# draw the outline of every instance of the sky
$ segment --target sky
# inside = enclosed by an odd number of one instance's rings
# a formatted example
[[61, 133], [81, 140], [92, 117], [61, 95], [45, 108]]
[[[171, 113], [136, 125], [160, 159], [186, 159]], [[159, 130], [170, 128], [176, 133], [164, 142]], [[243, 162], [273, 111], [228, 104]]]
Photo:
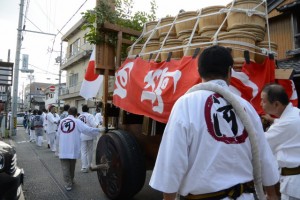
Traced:
[[[23, 54], [29, 54], [29, 69], [33, 69], [34, 81], [39, 82], [58, 83], [58, 79], [59, 65], [55, 63], [55, 58], [59, 56], [61, 36], [67, 32], [82, 16], [80, 13], [93, 8], [96, 4], [96, 0], [25, 0], [24, 14], [26, 30], [38, 31], [52, 34], [56, 34], [56, 36], [26, 32], [23, 32], [23, 37], [20, 60]], [[0, 60], [7, 61], [8, 57], [8, 51], [10, 48], [10, 62], [15, 62], [16, 47], [17, 41], [17, 31], [19, 15], [19, 8], [20, 0], [0, 0]], [[230, 0], [156, 0], [157, 8], [157, 16], [159, 19], [168, 15], [176, 16], [181, 8], [187, 11], [194, 11], [208, 6], [221, 5], [226, 5], [232, 1]], [[150, 12], [150, 0], [134, 0], [133, 12], [138, 10]], [[24, 87], [30, 82], [27, 74], [19, 72], [19, 83], [18, 90], [20, 94]], [[63, 58], [66, 51], [67, 44], [63, 44]], [[66, 81], [64, 72], [62, 75], [62, 82]], [[29, 1], [29, 7], [26, 6]], [[20, 61], [20, 67], [23, 65]]]

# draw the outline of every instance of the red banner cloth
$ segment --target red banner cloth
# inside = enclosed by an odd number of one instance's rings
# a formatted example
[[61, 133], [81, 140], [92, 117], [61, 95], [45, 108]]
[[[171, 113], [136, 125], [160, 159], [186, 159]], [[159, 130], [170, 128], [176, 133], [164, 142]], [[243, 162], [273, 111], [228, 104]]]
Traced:
[[[117, 71], [115, 75], [115, 85], [113, 97], [113, 101], [114, 105], [131, 113], [147, 116], [159, 122], [166, 123], [168, 119], [173, 106], [177, 99], [185, 93], [192, 86], [201, 82], [197, 66], [198, 58], [194, 59], [187, 55], [180, 60], [172, 60], [169, 62], [160, 62], [162, 63], [149, 62], [140, 58], [132, 59], [127, 59]], [[237, 72], [233, 71], [230, 86], [231, 90], [235, 93], [241, 96], [251, 103], [259, 114], [263, 113], [260, 103], [260, 93], [265, 84], [275, 82], [275, 65], [274, 60], [267, 59], [263, 64], [252, 63], [243, 65], [242, 72]], [[284, 87], [290, 91], [293, 87]]]
[[242, 68], [242, 72], [233, 72], [232, 77], [230, 83], [231, 87], [235, 87], [241, 94], [242, 97], [251, 103], [258, 113], [259, 114], [263, 114], [264, 112], [260, 105], [261, 97], [261, 92], [263, 88], [266, 84], [275, 82], [275, 64], [274, 60], [266, 59], [263, 64], [259, 64], [252, 62], [249, 64], [244, 64]]
[[114, 91], [113, 104], [131, 113], [147, 116], [157, 121], [166, 123], [170, 114], [172, 108], [176, 100], [181, 96], [192, 86], [200, 82], [201, 82], [197, 69], [197, 59], [193, 59], [190, 57], [184, 57], [180, 60], [172, 60], [169, 62], [154, 63], [156, 62], [148, 62], [140, 58], [133, 59], [127, 59], [116, 73], [115, 87]]

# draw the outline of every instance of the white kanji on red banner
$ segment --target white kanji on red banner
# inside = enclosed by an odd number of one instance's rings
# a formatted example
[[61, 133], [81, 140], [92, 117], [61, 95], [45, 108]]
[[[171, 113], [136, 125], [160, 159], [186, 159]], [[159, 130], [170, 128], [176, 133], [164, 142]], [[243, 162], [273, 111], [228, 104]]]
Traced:
[[134, 64], [133, 62], [129, 62], [121, 69], [117, 72], [116, 72], [115, 76], [118, 78], [115, 81], [115, 87], [116, 85], [113, 95], [116, 95], [123, 99], [126, 98], [127, 94], [127, 91], [126, 86], [129, 80], [131, 70], [132, 70]]
[[[154, 104], [154, 102], [157, 102], [157, 106], [153, 106], [152, 109], [154, 112], [163, 113], [164, 109], [164, 103], [161, 95], [162, 95], [163, 90], [166, 89], [167, 86], [169, 82], [170, 77], [174, 80], [170, 84], [174, 84], [174, 88], [173, 93], [175, 93], [177, 84], [181, 76], [181, 73], [178, 69], [174, 72], [168, 72], [168, 68], [166, 68], [162, 70], [150, 71], [145, 77], [144, 82], [148, 84], [143, 88], [145, 89], [142, 93], [141, 97], [141, 101], [147, 100], [151, 100], [152, 104]], [[151, 91], [145, 90], [149, 88], [151, 89]], [[155, 80], [158, 80], [157, 85], [155, 81]]]
[[[198, 65], [197, 60], [190, 57], [183, 57], [182, 59], [159, 63], [149, 62], [140, 58], [126, 60], [116, 73], [115, 78], [115, 85], [113, 103], [118, 107], [132, 113], [149, 117], [159, 122], [166, 123], [174, 104], [178, 98], [185, 94], [187, 90], [196, 84], [202, 82], [198, 72]], [[266, 84], [275, 82], [275, 64], [274, 60], [268, 59], [262, 64], [252, 63], [243, 65], [242, 72], [232, 71], [232, 75], [230, 83], [231, 90], [235, 93], [251, 103], [256, 110], [258, 114], [263, 114], [264, 112], [260, 105], [261, 100], [260, 95], [263, 88]], [[292, 103], [297, 106], [298, 100], [293, 81], [287, 80], [278, 80], [280, 84], [284, 86], [289, 96]]]

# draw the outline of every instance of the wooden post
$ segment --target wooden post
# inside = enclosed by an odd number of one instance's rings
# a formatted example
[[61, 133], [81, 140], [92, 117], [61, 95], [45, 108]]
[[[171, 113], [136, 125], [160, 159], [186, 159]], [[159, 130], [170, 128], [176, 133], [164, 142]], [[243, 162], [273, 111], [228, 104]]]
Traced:
[[120, 67], [121, 63], [121, 58], [122, 44], [122, 40], [123, 34], [120, 30], [118, 33], [117, 49], [116, 54], [116, 69], [118, 69]]
[[[112, 101], [112, 96], [109, 96], [109, 77], [115, 75], [115, 70], [121, 66], [121, 58], [122, 44], [125, 43], [131, 45], [133, 42], [127, 39], [123, 39], [123, 34], [126, 34], [138, 37], [141, 33], [138, 31], [133, 30], [129, 28], [119, 26], [119, 25], [108, 23], [110, 22], [105, 22], [102, 24], [97, 24], [98, 27], [96, 27], [97, 32], [102, 35], [103, 38], [105, 38], [105, 41], [108, 41], [108, 33], [115, 32], [118, 36], [117, 46], [115, 47], [111, 45], [106, 43], [98, 44], [96, 46], [96, 51], [95, 60], [96, 64], [95, 73], [98, 74], [104, 75], [103, 86], [103, 123], [107, 128], [108, 124], [108, 119], [107, 106], [109, 101]], [[101, 2], [105, 2], [109, 4], [111, 9], [115, 11], [115, 5], [114, 1], [104, 0], [97, 0], [96, 6], [99, 6]]]

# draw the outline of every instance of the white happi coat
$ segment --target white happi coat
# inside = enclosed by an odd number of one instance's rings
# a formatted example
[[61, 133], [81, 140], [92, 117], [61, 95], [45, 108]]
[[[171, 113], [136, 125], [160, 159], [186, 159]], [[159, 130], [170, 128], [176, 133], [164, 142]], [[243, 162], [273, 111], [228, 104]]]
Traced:
[[47, 124], [48, 124], [47, 119], [47, 113], [43, 112], [42, 114], [43, 120], [43, 127], [46, 132]]
[[[249, 138], [240, 120], [228, 103], [219, 95], [213, 92], [201, 90], [186, 94], [177, 100], [173, 108], [164, 132], [156, 162], [150, 182], [150, 186], [165, 193], [173, 193], [177, 192], [184, 196], [191, 194], [202, 194], [214, 192], [229, 188], [239, 183], [244, 183], [253, 180], [253, 173], [251, 148]], [[251, 117], [252, 124], [257, 134], [257, 138], [262, 169], [262, 179], [263, 185], [268, 186], [276, 184], [279, 179], [278, 166], [265, 137], [259, 116], [251, 105], [245, 100], [238, 96], [235, 96]], [[209, 82], [221, 85], [224, 89], [229, 91], [229, 88], [224, 80], [214, 80]], [[243, 194], [239, 199], [253, 199], [253, 194]]]
[[67, 116], [69, 117], [63, 119], [60, 123], [58, 129], [58, 133], [60, 138], [59, 145], [60, 150], [59, 154], [59, 158], [62, 159], [79, 159], [81, 155], [81, 143], [80, 134], [82, 133], [95, 137], [100, 134], [100, 129], [87, 126], [87, 125], [80, 120], [75, 118], [71, 115]]
[[[289, 103], [280, 117], [280, 118], [274, 120], [274, 122], [265, 134], [265, 135], [278, 162], [280, 168], [286, 167], [289, 168], [294, 168], [300, 166], [300, 110]], [[280, 189], [281, 193], [288, 195], [293, 197], [300, 198], [300, 192], [299, 188], [300, 184], [300, 175], [294, 175], [290, 176], [282, 176], [280, 182]]]
[[102, 125], [103, 121], [103, 117], [101, 113], [99, 112], [100, 113], [96, 113], [95, 118], [96, 122], [98, 125]]
[[[92, 114], [86, 112], [82, 112], [78, 118], [79, 119], [85, 123], [87, 125], [91, 127], [97, 127], [98, 123], [97, 125], [95, 118]], [[85, 141], [86, 140], [91, 140], [96, 139], [96, 137], [92, 137], [85, 134], [81, 133], [81, 140]]]
[[55, 113], [55, 117], [50, 111], [47, 115], [47, 132], [48, 134], [53, 133], [55, 133], [57, 129], [58, 123], [60, 119], [58, 114]]

